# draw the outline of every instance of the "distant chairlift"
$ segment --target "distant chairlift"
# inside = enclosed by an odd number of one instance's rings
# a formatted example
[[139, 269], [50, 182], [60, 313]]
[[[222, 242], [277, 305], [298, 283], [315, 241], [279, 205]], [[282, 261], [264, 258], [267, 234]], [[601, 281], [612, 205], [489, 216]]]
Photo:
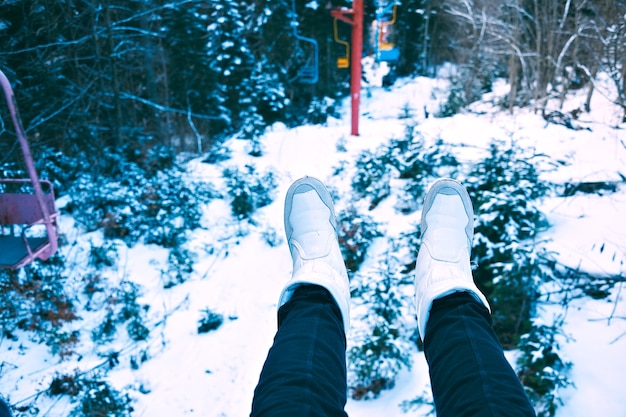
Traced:
[[[30, 179], [0, 179], [0, 268], [16, 269], [22, 267], [38, 259], [46, 260], [56, 252], [58, 231], [57, 221], [58, 213], [56, 209], [53, 187], [49, 181], [39, 180], [30, 151], [29, 145], [22, 127], [12, 88], [5, 74], [0, 70], [0, 83], [4, 92], [11, 117]], [[42, 229], [35, 234], [34, 229]]]
[[379, 7], [377, 11], [375, 25], [375, 35], [374, 44], [376, 61], [381, 62], [388, 62], [394, 64], [398, 62], [400, 53], [393, 40], [394, 34], [394, 25], [396, 21], [397, 5], [394, 1], [382, 7]]
[[345, 46], [345, 55], [341, 57], [337, 58], [337, 68], [342, 69], [349, 68], [350, 64], [350, 45], [348, 41], [343, 40], [339, 38], [338, 33], [338, 19], [334, 17], [334, 41]]
[[292, 19], [291, 26], [293, 30], [294, 37], [300, 41], [311, 45], [313, 49], [306, 62], [298, 71], [295, 79], [301, 83], [306, 84], [317, 84], [319, 77], [319, 60], [318, 43], [315, 39], [303, 36], [299, 33], [297, 28], [298, 26], [296, 9], [295, 0], [292, 0]]

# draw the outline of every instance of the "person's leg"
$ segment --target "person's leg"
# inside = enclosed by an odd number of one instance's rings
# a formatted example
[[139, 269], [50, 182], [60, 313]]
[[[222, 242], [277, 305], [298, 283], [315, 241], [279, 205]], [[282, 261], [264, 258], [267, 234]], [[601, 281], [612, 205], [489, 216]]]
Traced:
[[293, 262], [292, 278], [284, 287], [279, 298], [278, 330], [262, 371], [253, 399], [252, 416], [301, 416], [305, 417], [346, 416], [344, 409], [347, 398], [346, 357], [346, 336], [349, 326], [349, 314], [350, 296], [347, 272], [339, 247], [336, 228], [337, 224], [331, 197], [324, 185], [314, 178], [306, 177], [297, 181], [289, 188], [285, 200], [285, 231]]
[[428, 362], [433, 395], [438, 417], [489, 416], [525, 417], [536, 415], [517, 376], [504, 355], [502, 348], [492, 327], [491, 317], [488, 310], [471, 295], [466, 292], [458, 292], [433, 301], [424, 342], [425, 355]]
[[487, 300], [474, 283], [470, 265], [470, 251], [473, 234], [473, 208], [467, 191], [460, 183], [446, 178], [436, 182], [426, 195], [422, 216], [422, 243], [417, 257], [415, 281], [418, 328], [425, 345], [425, 353], [428, 362], [435, 405], [438, 417], [481, 416], [535, 416], [534, 411], [515, 373], [506, 359], [491, 325], [490, 309]]
[[11, 417], [12, 415], [8, 405], [1, 399], [0, 400], [0, 417]]
[[321, 286], [301, 286], [295, 290], [293, 297], [279, 309], [279, 328], [263, 368], [259, 382], [255, 390], [251, 416], [283, 416], [288, 417], [305, 416], [347, 416], [344, 411], [347, 390], [346, 375], [345, 337], [340, 311], [330, 294]]

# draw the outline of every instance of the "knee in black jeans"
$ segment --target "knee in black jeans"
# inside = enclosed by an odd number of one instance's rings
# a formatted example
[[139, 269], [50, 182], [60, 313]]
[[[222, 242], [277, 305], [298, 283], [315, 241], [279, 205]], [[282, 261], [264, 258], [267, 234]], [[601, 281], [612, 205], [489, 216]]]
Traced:
[[278, 315], [279, 329], [262, 371], [259, 383], [255, 391], [252, 408], [252, 416], [309, 416], [324, 417], [331, 416], [346, 417], [344, 409], [347, 397], [346, 364], [345, 352], [346, 342], [340, 310], [332, 297], [326, 289], [313, 285], [305, 285], [296, 290], [291, 300], [281, 307]]
[[505, 357], [502, 348], [492, 327], [491, 316], [486, 308], [467, 292], [458, 292], [434, 301], [427, 327], [426, 337], [424, 341], [425, 353], [429, 366], [432, 388], [438, 417], [495, 417], [499, 416], [518, 417], [536, 416], [517, 376]]

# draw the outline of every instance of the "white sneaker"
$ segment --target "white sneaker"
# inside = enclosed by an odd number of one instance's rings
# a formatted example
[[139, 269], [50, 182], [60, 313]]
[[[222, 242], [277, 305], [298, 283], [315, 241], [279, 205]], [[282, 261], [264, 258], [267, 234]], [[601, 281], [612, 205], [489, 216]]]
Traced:
[[426, 327], [433, 301], [455, 292], [468, 292], [490, 310], [487, 300], [474, 283], [470, 265], [470, 253], [473, 235], [473, 210], [470, 198], [465, 188], [459, 182], [449, 179], [440, 179], [434, 183], [425, 198], [421, 223], [422, 243], [417, 257], [415, 281], [415, 296], [419, 333], [424, 341]]
[[285, 201], [284, 220], [286, 235], [293, 262], [293, 269], [292, 278], [286, 285], [280, 295], [278, 307], [284, 305], [292, 296], [297, 287], [304, 284], [313, 284], [321, 286], [328, 290], [338, 305], [342, 315], [345, 333], [348, 334], [349, 323], [350, 294], [348, 277], [344, 261], [339, 247], [336, 228], [337, 224], [332, 199], [325, 186], [317, 179], [310, 177], [304, 177], [293, 183], [287, 193]]

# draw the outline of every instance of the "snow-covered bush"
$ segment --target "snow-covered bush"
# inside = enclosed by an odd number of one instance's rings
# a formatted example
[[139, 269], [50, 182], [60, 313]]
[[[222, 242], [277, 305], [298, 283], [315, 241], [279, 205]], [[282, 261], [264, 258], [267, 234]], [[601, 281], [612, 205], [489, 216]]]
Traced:
[[485, 159], [476, 164], [464, 182], [472, 199], [476, 215], [474, 244], [472, 250], [472, 260], [479, 266], [474, 272], [475, 281], [489, 299], [493, 309], [494, 328], [505, 348], [516, 348], [520, 336], [530, 331], [530, 320], [534, 312], [537, 288], [544, 275], [545, 270], [541, 258], [536, 256], [537, 250], [533, 241], [538, 232], [547, 228], [547, 223], [544, 216], [537, 207], [535, 201], [546, 194], [548, 186], [540, 180], [538, 171], [534, 164], [537, 157], [523, 153], [520, 148], [512, 144], [495, 142], [490, 145], [489, 154]]
[[213, 311], [207, 307], [202, 311], [202, 315], [198, 322], [197, 330], [199, 334], [208, 332], [214, 330], [218, 329], [223, 323], [224, 319], [222, 314]]
[[388, 145], [380, 147], [373, 152], [365, 151], [358, 158], [355, 164], [357, 171], [352, 180], [352, 189], [361, 197], [371, 199], [371, 210], [391, 194], [390, 180], [396, 178], [405, 180], [404, 191], [398, 198], [398, 209], [404, 213], [416, 210], [416, 202], [424, 196], [426, 182], [434, 177], [449, 176], [454, 172], [459, 163], [446, 147], [440, 139], [431, 146], [426, 146], [423, 136], [415, 130], [416, 126], [408, 123], [405, 127], [404, 137], [400, 139], [391, 139]]
[[556, 338], [561, 334], [561, 322], [557, 324], [550, 326], [540, 324], [532, 327], [532, 331], [521, 338], [519, 348], [521, 354], [517, 361], [518, 369], [518, 374], [525, 388], [527, 394], [533, 403], [538, 417], [553, 417], [556, 413], [558, 406], [562, 405], [559, 390], [572, 384], [568, 375], [571, 364], [562, 358]]
[[474, 280], [488, 298], [492, 308], [493, 326], [504, 348], [519, 348], [522, 354], [518, 361], [519, 375], [539, 415], [544, 417], [553, 416], [560, 401], [557, 393], [558, 389], [568, 384], [566, 373], [569, 367], [559, 355], [555, 337], [559, 332], [559, 326], [533, 326], [533, 319], [541, 285], [554, 280], [557, 272], [554, 257], [545, 247], [535, 241], [538, 233], [548, 227], [545, 217], [537, 206], [537, 200], [546, 195], [550, 186], [541, 180], [536, 165], [541, 157], [523, 151], [513, 143], [493, 142], [489, 150], [489, 156], [475, 165], [465, 182], [473, 202], [476, 216], [474, 245], [472, 251], [472, 260], [479, 266], [474, 272]]
[[307, 121], [313, 124], [325, 124], [329, 117], [333, 117], [340, 118], [336, 108], [336, 102], [332, 98], [326, 97], [315, 97], [311, 102], [307, 111]]
[[457, 82], [453, 82], [450, 87], [446, 101], [441, 103], [439, 108], [439, 112], [437, 113], [437, 117], [449, 117], [454, 115], [460, 112], [468, 103], [465, 97], [465, 94], [463, 90], [463, 86]]
[[401, 369], [411, 366], [411, 346], [407, 332], [404, 318], [407, 314], [407, 307], [411, 301], [404, 291], [407, 285], [413, 283], [402, 272], [401, 263], [397, 255], [399, 251], [394, 247], [382, 257], [375, 269], [355, 276], [352, 282], [354, 289], [352, 293], [353, 301], [358, 307], [354, 310], [361, 312], [357, 326], [353, 326], [351, 341], [352, 347], [348, 349], [349, 367], [349, 388], [354, 399], [364, 399], [376, 397], [382, 390], [394, 388], [396, 378]]
[[358, 339], [355, 346], [349, 350], [348, 357], [350, 372], [349, 387], [353, 400], [376, 398], [382, 390], [394, 388], [396, 377], [402, 368], [410, 366], [410, 347], [407, 341], [400, 336], [400, 330], [380, 316], [376, 315], [369, 315], [363, 318], [368, 326], [367, 330], [354, 332], [353, 337]]
[[354, 207], [350, 207], [340, 212], [337, 217], [338, 227], [338, 240], [348, 273], [350, 276], [354, 274], [364, 260], [368, 249], [373, 239], [381, 235], [378, 225], [371, 217], [359, 214]]
[[384, 147], [380, 147], [375, 152], [365, 151], [358, 156], [355, 165], [357, 171], [352, 180], [352, 188], [358, 196], [369, 199], [371, 202], [370, 207], [373, 208], [378, 205], [381, 201], [390, 195], [390, 180], [392, 167], [388, 152], [390, 148]]
[[72, 397], [76, 396], [80, 393], [82, 386], [79, 375], [73, 374], [61, 374], [57, 373], [54, 376], [47, 391], [48, 395], [52, 396], [63, 395], [67, 395]]
[[277, 247], [282, 244], [284, 240], [281, 234], [278, 233], [277, 230], [271, 227], [269, 227], [261, 231], [261, 236], [266, 243], [271, 247]]
[[117, 247], [114, 242], [110, 241], [105, 241], [102, 246], [91, 244], [89, 256], [90, 257], [89, 262], [93, 267], [97, 269], [103, 267], [109, 267], [113, 266], [117, 263], [118, 259]]
[[398, 197], [397, 208], [404, 213], [409, 213], [417, 209], [416, 202], [421, 201], [426, 193], [426, 185], [434, 178], [454, 176], [459, 163], [443, 142], [439, 139], [431, 146], [426, 146], [423, 137], [418, 133], [414, 133], [412, 125], [406, 127], [406, 136], [402, 141], [392, 142], [392, 146], [406, 150], [396, 160], [397, 168], [399, 172], [399, 178], [406, 180], [403, 193]]
[[125, 147], [125, 153], [127, 156], [129, 162], [136, 163], [142, 170], [146, 172], [148, 177], [151, 177], [160, 172], [168, 171], [176, 166], [177, 151], [173, 148], [159, 143], [147, 147], [138, 149], [136, 146], [129, 146]]
[[407, 101], [401, 106], [399, 116], [398, 114], [398, 119], [413, 119], [415, 116], [415, 110], [412, 106], [410, 102]]
[[67, 287], [68, 273], [63, 267], [65, 261], [61, 254], [57, 254], [45, 262], [37, 262], [25, 267], [22, 273], [11, 270], [0, 270], [0, 297], [2, 304], [0, 311], [0, 324], [6, 337], [14, 338], [13, 332], [17, 329], [32, 332], [33, 340], [48, 345], [53, 353], [67, 356], [71, 354], [78, 340], [76, 333], [65, 329], [65, 325], [79, 319], [75, 299]]
[[274, 192], [277, 187], [277, 181], [274, 174], [270, 171], [264, 174], [258, 173], [253, 165], [246, 165], [243, 170], [236, 167], [228, 168], [223, 171], [223, 175], [226, 180], [227, 193], [231, 200], [231, 206], [232, 214], [240, 219], [249, 219], [257, 209], [266, 206], [272, 202], [274, 198]]
[[168, 247], [176, 247], [185, 239], [180, 235], [186, 230], [191, 230], [199, 227], [202, 214], [202, 205], [217, 195], [209, 184], [192, 182], [185, 179], [182, 171], [175, 169], [160, 171], [150, 177], [135, 164], [128, 164], [125, 177], [118, 181], [101, 182], [91, 175], [86, 174], [76, 181], [70, 192], [72, 199], [63, 209], [75, 218], [88, 232], [102, 227], [106, 238], [119, 238], [131, 245], [144, 238], [147, 243], [153, 243]]
[[131, 416], [133, 411], [132, 402], [128, 394], [123, 394], [118, 391], [109, 385], [104, 379], [95, 376], [91, 378], [86, 378], [80, 381], [81, 390], [80, 395], [79, 405], [70, 413], [70, 417], [94, 417], [98, 416], [106, 417], [111, 416], [120, 417]]
[[[72, 183], [79, 177], [81, 172], [87, 171], [89, 167], [84, 154], [81, 154], [77, 157], [71, 157], [61, 152], [48, 147], [43, 147], [38, 153], [35, 160], [37, 170], [40, 178], [45, 178], [53, 183], [55, 194], [57, 198], [65, 194]], [[28, 175], [22, 174], [21, 178]], [[0, 178], [2, 173], [0, 168]]]
[[163, 287], [167, 289], [173, 287], [186, 281], [188, 276], [193, 272], [193, 268], [196, 258], [196, 254], [187, 249], [182, 245], [180, 245], [171, 249], [168, 255], [168, 261], [166, 269], [161, 271], [161, 277], [163, 280]]
[[136, 341], [145, 340], [149, 334], [149, 330], [144, 323], [146, 313], [149, 307], [148, 305], [140, 305], [137, 300], [139, 296], [139, 289], [137, 285], [129, 281], [124, 281], [119, 286], [111, 288], [111, 292], [106, 299], [106, 304], [103, 306], [106, 310], [105, 317], [98, 327], [92, 330], [92, 340], [97, 343], [105, 343], [111, 341], [117, 333], [118, 325], [126, 323], [128, 335], [132, 340]]
[[231, 159], [232, 155], [231, 149], [227, 146], [222, 144], [224, 143], [216, 142], [207, 153], [206, 157], [202, 162], [210, 164], [215, 164], [221, 162]]
[[247, 110], [241, 114], [242, 118], [242, 126], [240, 135], [242, 139], [248, 140], [250, 142], [248, 154], [255, 157], [259, 157], [263, 155], [263, 147], [260, 139], [266, 129], [267, 125], [261, 116], [256, 113], [256, 108], [252, 108]]
[[450, 117], [460, 112], [462, 108], [480, 99], [483, 94], [491, 91], [495, 73], [497, 69], [493, 67], [494, 63], [488, 58], [484, 56], [482, 58], [487, 58], [483, 66], [473, 65], [475, 66], [468, 65], [451, 74], [450, 79], [450, 85], [446, 101], [441, 103], [437, 117]]

